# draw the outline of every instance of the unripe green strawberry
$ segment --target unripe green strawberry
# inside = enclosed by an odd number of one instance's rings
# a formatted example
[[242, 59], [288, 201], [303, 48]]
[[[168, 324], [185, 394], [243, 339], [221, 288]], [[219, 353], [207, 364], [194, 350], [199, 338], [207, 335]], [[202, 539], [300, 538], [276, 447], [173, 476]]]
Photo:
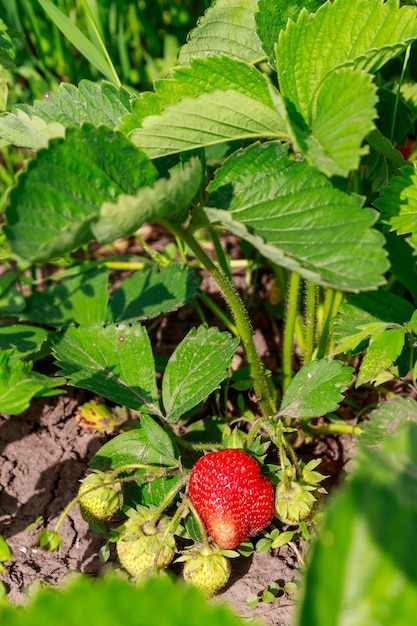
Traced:
[[106, 473], [97, 471], [90, 474], [83, 480], [78, 492], [80, 497], [79, 503], [82, 516], [87, 523], [95, 523], [100, 520], [106, 519], [112, 516], [122, 505], [122, 495], [120, 482], [115, 484], [113, 479], [110, 479]]
[[277, 517], [284, 523], [294, 525], [306, 519], [311, 514], [316, 499], [307, 486], [303, 486], [294, 481], [290, 481], [288, 489], [283, 482], [278, 485], [275, 498], [275, 512]]
[[121, 564], [132, 577], [137, 578], [145, 573], [149, 573], [158, 568], [164, 568], [168, 566], [174, 557], [176, 549], [175, 541], [172, 533], [165, 531], [169, 520], [166, 516], [161, 518], [156, 525], [152, 520], [153, 507], [139, 507], [136, 511], [130, 512], [131, 517], [126, 521], [122, 528], [122, 534], [116, 545], [118, 557]]
[[208, 546], [204, 546], [201, 550], [191, 552], [191, 554], [185, 561], [183, 571], [183, 576], [185, 580], [196, 587], [208, 598], [213, 595], [228, 582], [231, 572], [231, 565], [229, 559], [224, 556], [218, 551], [212, 551]]

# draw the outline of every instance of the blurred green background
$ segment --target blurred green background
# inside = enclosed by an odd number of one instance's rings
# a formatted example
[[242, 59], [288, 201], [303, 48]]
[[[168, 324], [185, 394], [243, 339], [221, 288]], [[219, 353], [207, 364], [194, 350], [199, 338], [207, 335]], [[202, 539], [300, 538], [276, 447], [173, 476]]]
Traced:
[[[198, 18], [210, 4], [210, 0], [53, 0], [53, 4], [63, 13], [94, 43], [97, 35], [91, 23], [92, 17], [122, 83], [141, 91], [152, 88], [152, 80], [166, 74], [175, 63], [178, 49], [185, 42], [187, 34], [196, 24]], [[104, 78], [97, 71], [62, 34], [40, 5], [37, 0], [0, 0], [0, 17], [6, 24], [12, 37], [16, 55], [16, 69], [13, 73], [9, 106], [17, 102], [30, 102], [57, 86], [62, 81], [77, 84], [83, 78], [94, 80]]]

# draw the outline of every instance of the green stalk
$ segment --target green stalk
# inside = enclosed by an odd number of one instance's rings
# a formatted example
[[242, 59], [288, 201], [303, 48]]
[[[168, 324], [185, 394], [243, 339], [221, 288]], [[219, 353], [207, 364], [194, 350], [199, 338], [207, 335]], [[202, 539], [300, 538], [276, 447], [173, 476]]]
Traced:
[[411, 44], [406, 48], [404, 59], [401, 75], [400, 77], [394, 105], [392, 122], [391, 126], [390, 139], [391, 143], [393, 143], [395, 130], [395, 124], [396, 120], [399, 101], [400, 96], [401, 88], [404, 78], [406, 69], [410, 56]]
[[330, 325], [331, 321], [336, 314], [343, 298], [343, 292], [329, 288], [327, 288], [325, 294], [323, 316], [323, 322], [320, 337], [320, 341], [317, 350], [317, 359], [323, 358], [329, 352], [329, 345]]
[[203, 543], [205, 547], [211, 550], [211, 549], [206, 529], [202, 521], [200, 516], [195, 508], [189, 499], [187, 499], [187, 504], [196, 521], [200, 531], [202, 537]]
[[263, 365], [256, 349], [249, 319], [244, 305], [231, 279], [213, 262], [190, 232], [176, 225], [169, 223], [164, 224], [180, 237], [190, 249], [216, 282], [224, 296], [233, 314], [235, 323], [245, 351], [256, 395], [263, 414], [268, 417], [272, 415], [277, 411], [268, 384]]
[[282, 474], [282, 479], [284, 486], [286, 492], [288, 492], [290, 487], [286, 470], [285, 458], [286, 460], [285, 450], [284, 435], [282, 431], [282, 424], [280, 421], [277, 425], [276, 435], [275, 440], [278, 448], [279, 454], [280, 465]]
[[290, 279], [285, 325], [283, 344], [282, 367], [282, 382], [283, 392], [287, 389], [292, 377], [292, 362], [293, 342], [299, 295], [300, 275], [295, 272], [292, 272]]
[[198, 296], [204, 303], [224, 324], [228, 328], [230, 332], [236, 336], [238, 336], [238, 332], [236, 327], [222, 310], [212, 301], [210, 297], [203, 293]]
[[338, 434], [345, 433], [353, 435], [357, 435], [362, 433], [363, 431], [359, 426], [355, 425], [330, 423], [331, 424], [313, 425], [309, 424], [307, 428], [313, 435], [318, 436], [325, 436], [331, 434]]
[[224, 273], [231, 279], [230, 267], [222, 246], [218, 235], [217, 231], [213, 230], [214, 229], [209, 229], [209, 234], [213, 243], [215, 252], [220, 266]]
[[307, 283], [306, 306], [305, 328], [304, 349], [303, 359], [305, 365], [311, 362], [313, 352], [316, 321], [316, 302], [317, 286], [309, 280]]
[[152, 519], [145, 523], [150, 527], [155, 526], [164, 511], [171, 502], [176, 495], [185, 485], [188, 481], [188, 475], [182, 476], [180, 480], [174, 486], [164, 497], [157, 507], [155, 511], [152, 516]]
[[108, 64], [112, 74], [114, 83], [117, 87], [121, 87], [122, 84], [117, 73], [102, 37], [90, 8], [85, 0], [82, 0], [83, 7], [92, 29], [95, 34], [99, 47]]

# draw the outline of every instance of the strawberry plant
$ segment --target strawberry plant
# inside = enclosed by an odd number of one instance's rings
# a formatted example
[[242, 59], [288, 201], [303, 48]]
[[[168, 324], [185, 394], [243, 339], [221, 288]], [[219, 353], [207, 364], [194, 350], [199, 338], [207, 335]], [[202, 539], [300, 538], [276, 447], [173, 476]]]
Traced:
[[[90, 43], [89, 57], [106, 79], [64, 83], [32, 104], [18, 103], [0, 116], [0, 142], [23, 150], [26, 162], [6, 193], [1, 248], [5, 270], [0, 279], [1, 344], [0, 411], [20, 415], [35, 397], [62, 393], [65, 385], [88, 391], [93, 399], [79, 414], [80, 425], [119, 428], [92, 458], [84, 483], [53, 529], [42, 529], [37, 542], [50, 550], [61, 548], [59, 529], [66, 514], [76, 503], [107, 545], [101, 556], [109, 558], [114, 542], [119, 562], [136, 582], [162, 587], [166, 568], [182, 567], [183, 577], [209, 597], [228, 582], [234, 557], [253, 551], [252, 536], [274, 551], [293, 541], [309, 542], [316, 533], [304, 573], [296, 624], [356, 623], [409, 623], [416, 600], [414, 554], [410, 532], [414, 521], [416, 389], [416, 178], [413, 149], [402, 149], [415, 135], [417, 105], [414, 68], [417, 15], [414, 3], [335, 0], [248, 0], [243, 3], [217, 0], [193, 29], [168, 75], [154, 81], [153, 90], [138, 92], [120, 80], [101, 42]], [[268, 370], [254, 341], [251, 299], [239, 289], [223, 233], [240, 243], [241, 259], [251, 281], [261, 265], [271, 277], [268, 307], [279, 347], [279, 366]], [[321, 524], [316, 518], [324, 493], [320, 459], [305, 459], [299, 446], [317, 438], [346, 433], [360, 437], [350, 483], [332, 499]], [[154, 324], [189, 304], [200, 318], [163, 358], [156, 353]], [[379, 399], [388, 395], [392, 380], [408, 386], [410, 398], [380, 402], [373, 413], [348, 398], [359, 389], [375, 389]], [[9, 73], [15, 65], [12, 31], [1, 21], [0, 62]], [[166, 246], [151, 245], [140, 235], [145, 224], [160, 228], [167, 240]], [[203, 278], [213, 280], [227, 305], [226, 311], [206, 293]], [[117, 244], [129, 237], [141, 254], [118, 255]], [[358, 413], [343, 421], [337, 409], [352, 403]], [[400, 621], [393, 609], [404, 598]], [[216, 324], [206, 323], [207, 311], [218, 319]], [[346, 567], [357, 586], [345, 581]], [[57, 27], [67, 23], [56, 13]]]

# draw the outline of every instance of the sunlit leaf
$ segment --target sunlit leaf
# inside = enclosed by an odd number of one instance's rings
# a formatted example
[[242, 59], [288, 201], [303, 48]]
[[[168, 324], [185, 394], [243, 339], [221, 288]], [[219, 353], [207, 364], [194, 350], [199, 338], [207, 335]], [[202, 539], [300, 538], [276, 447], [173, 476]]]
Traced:
[[124, 117], [121, 129], [129, 134], [131, 141], [152, 158], [223, 142], [227, 140], [254, 137], [288, 137], [286, 124], [278, 113], [271, 99], [269, 84], [264, 75], [251, 65], [224, 56], [190, 60], [190, 67], [174, 68], [171, 78], [155, 82], [155, 94], [146, 95], [133, 103], [133, 113]]
[[327, 359], [321, 359], [309, 363], [296, 373], [284, 394], [280, 408], [281, 415], [297, 418], [309, 418], [319, 416], [334, 411], [343, 399], [342, 394], [352, 379], [353, 367], [345, 366], [339, 361], [331, 361]]
[[289, 99], [302, 115], [309, 126], [313, 123], [317, 91], [325, 78], [331, 71], [343, 66], [374, 72], [390, 59], [401, 53], [417, 36], [417, 21], [414, 8], [405, 6], [399, 9], [397, 0], [374, 0], [353, 3], [349, 0], [336, 0], [332, 2], [327, 2], [313, 14], [304, 9], [295, 22], [290, 21], [285, 31], [281, 32], [276, 53], [280, 88], [285, 98]]
[[6, 113], [0, 116], [0, 138], [13, 145], [26, 147], [35, 150], [47, 146], [49, 140], [55, 137], [64, 137], [66, 126], [79, 126], [84, 123], [89, 123], [95, 126], [105, 125], [112, 129], [119, 123], [122, 116], [130, 111], [130, 96], [124, 88], [119, 89], [107, 82], [95, 83], [88, 80], [82, 80], [77, 87], [71, 84], [61, 83], [59, 91], [46, 94], [44, 99], [35, 101], [33, 105], [25, 104], [16, 105], [11, 113]]
[[180, 50], [178, 59], [180, 64], [187, 64], [192, 57], [205, 57], [211, 54], [224, 54], [253, 64], [264, 56], [261, 44], [256, 32], [255, 21], [255, 15], [257, 10], [258, 0], [217, 0], [206, 11], [203, 17], [199, 18], [196, 28], [191, 31], [187, 38], [187, 42]]
[[157, 174], [155, 169], [144, 154], [137, 150], [125, 137], [102, 126], [98, 128], [85, 124], [80, 128], [68, 128], [65, 139], [53, 139], [48, 148], [40, 151], [35, 159], [31, 160], [26, 171], [19, 176], [17, 186], [11, 191], [9, 205], [6, 210], [6, 225], [4, 229], [13, 252], [17, 255], [26, 259], [41, 261], [62, 255], [94, 238], [91, 229], [92, 223], [98, 218], [102, 204], [115, 201], [120, 194], [133, 194], [142, 186], [153, 184]]
[[403, 349], [405, 340], [405, 334], [404, 329], [398, 328], [383, 329], [381, 333], [375, 333], [360, 366], [356, 386], [359, 386], [366, 382], [375, 380], [379, 384], [384, 381], [388, 380], [394, 376], [387, 371], [400, 355]]
[[314, 282], [342, 289], [353, 290], [366, 289], [383, 282], [383, 274], [387, 266], [382, 236], [371, 228], [377, 216], [372, 209], [362, 208], [362, 199], [357, 196], [346, 194], [333, 187], [327, 178], [304, 162], [290, 160], [281, 146], [275, 143], [266, 143], [261, 145], [256, 144], [231, 156], [216, 173], [214, 180], [209, 186], [210, 198], [204, 212], [211, 222], [220, 224], [238, 236], [251, 242], [270, 261], [295, 271]]
[[177, 309], [192, 300], [199, 292], [200, 278], [179, 263], [171, 263], [165, 268], [160, 271], [157, 267], [142, 270], [123, 280], [119, 288], [113, 292], [107, 317], [113, 321], [129, 321], [152, 318], [160, 314]]
[[101, 205], [99, 215], [91, 224], [91, 231], [96, 239], [103, 242], [109, 242], [132, 233], [146, 222], [152, 222], [164, 220], [178, 224], [186, 220], [190, 208], [190, 204], [200, 188], [202, 180], [202, 166], [199, 158], [193, 157], [188, 161], [171, 169], [169, 178], [159, 178], [152, 187], [148, 186], [140, 188], [136, 194], [120, 194], [115, 202], [106, 201]]
[[380, 220], [386, 230], [395, 231], [401, 235], [406, 235], [408, 242], [412, 245], [414, 249], [417, 249], [417, 174], [415, 166], [405, 166], [402, 170], [402, 176], [396, 176], [390, 179], [388, 186], [381, 190], [382, 197], [378, 198], [374, 203], [381, 212]]
[[393, 293], [385, 291], [368, 292], [355, 295], [348, 295], [345, 302], [340, 306], [337, 315], [332, 323], [332, 330], [336, 345], [333, 353], [346, 353], [352, 351], [356, 353], [362, 342], [369, 339], [373, 333], [395, 325], [402, 325], [410, 319], [414, 311], [412, 304], [407, 300]]
[[148, 335], [144, 327], [139, 324], [110, 324], [105, 326], [95, 325], [88, 327], [68, 327], [64, 333], [57, 335], [54, 341], [54, 352], [62, 374], [69, 379], [70, 384], [90, 390], [119, 404], [134, 409], [160, 414], [158, 403], [158, 393], [156, 384], [154, 359]]
[[228, 368], [231, 364], [233, 355], [239, 343], [239, 339], [233, 338], [226, 332], [220, 332], [215, 328], [206, 328], [201, 326], [197, 329], [192, 329], [178, 346], [170, 358], [164, 373], [162, 385], [162, 397], [168, 421], [174, 421], [187, 411], [195, 407], [202, 401], [229, 376]]

